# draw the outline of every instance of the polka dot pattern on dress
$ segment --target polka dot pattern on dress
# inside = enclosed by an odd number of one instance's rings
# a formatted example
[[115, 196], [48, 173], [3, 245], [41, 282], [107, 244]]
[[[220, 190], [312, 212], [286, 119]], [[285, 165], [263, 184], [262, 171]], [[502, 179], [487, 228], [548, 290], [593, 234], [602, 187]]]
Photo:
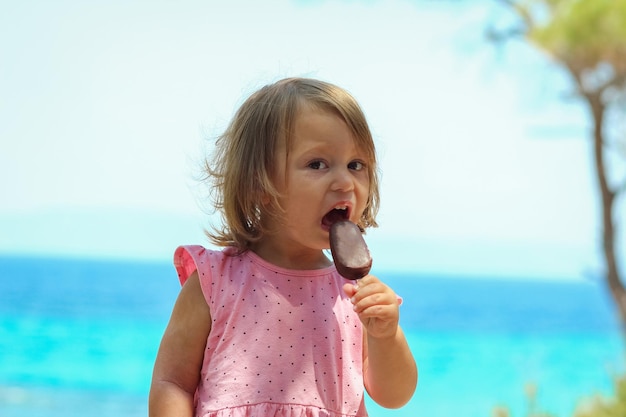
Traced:
[[181, 275], [190, 274], [194, 266], [198, 268], [201, 286], [211, 312], [212, 330], [208, 337], [198, 394], [197, 415], [207, 416], [246, 415], [263, 415], [260, 410], [269, 404], [280, 405], [281, 416], [364, 416], [362, 369], [362, 326], [342, 288], [346, 280], [337, 274], [334, 267], [310, 271], [291, 271], [269, 264], [251, 252], [229, 257], [225, 252], [208, 250], [199, 246], [180, 247], [175, 254], [175, 265]]

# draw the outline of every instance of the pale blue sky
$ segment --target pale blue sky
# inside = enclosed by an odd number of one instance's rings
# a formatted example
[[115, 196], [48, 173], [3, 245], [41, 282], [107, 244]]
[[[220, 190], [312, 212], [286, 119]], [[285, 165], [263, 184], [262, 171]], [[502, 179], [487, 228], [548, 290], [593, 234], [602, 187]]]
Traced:
[[541, 59], [519, 46], [500, 57], [482, 38], [482, 23], [491, 11], [404, 1], [354, 1], [294, 2], [278, 0], [260, 2], [172, 1], [114, 1], [107, 2], [43, 1], [1, 2], [0, 20], [0, 252], [168, 259], [177, 243], [206, 243], [201, 230], [205, 216], [199, 205], [201, 190], [192, 178], [206, 139], [220, 132], [244, 98], [260, 86], [286, 76], [313, 76], [348, 88], [363, 106], [380, 149], [383, 194], [379, 229], [367, 233], [376, 268], [500, 275], [579, 277], [597, 267], [597, 204], [586, 134], [586, 116], [579, 107], [558, 102], [560, 77]]

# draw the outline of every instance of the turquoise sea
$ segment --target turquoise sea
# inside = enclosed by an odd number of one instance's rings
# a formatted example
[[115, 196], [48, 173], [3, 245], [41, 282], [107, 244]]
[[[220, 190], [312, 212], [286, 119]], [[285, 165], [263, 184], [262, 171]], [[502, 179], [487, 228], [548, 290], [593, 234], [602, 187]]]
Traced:
[[[612, 392], [612, 376], [624, 370], [624, 345], [609, 295], [599, 282], [450, 276], [374, 272], [404, 297], [401, 320], [419, 367], [419, 385], [415, 396], [404, 409], [384, 410], [369, 402], [370, 416], [491, 417], [494, 406], [509, 406], [513, 416], [523, 417], [527, 407], [525, 393], [531, 385], [536, 387], [540, 407], [560, 417], [571, 416], [578, 400], [600, 393], [609, 396]], [[147, 397], [154, 358], [179, 287], [173, 267], [167, 263], [14, 257], [0, 257], [0, 417], [104, 416], [130, 417], [147, 415]]]

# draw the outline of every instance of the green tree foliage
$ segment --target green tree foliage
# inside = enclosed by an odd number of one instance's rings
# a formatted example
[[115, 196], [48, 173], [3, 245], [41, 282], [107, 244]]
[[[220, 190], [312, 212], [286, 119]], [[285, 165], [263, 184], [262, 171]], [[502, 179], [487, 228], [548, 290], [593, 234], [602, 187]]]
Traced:
[[579, 74], [593, 70], [600, 65], [607, 64], [613, 67], [615, 85], [623, 84], [626, 71], [626, 1], [614, 0], [554, 0], [538, 1], [537, 0], [520, 2], [519, 6], [529, 25], [528, 38], [536, 45], [553, 56], [560, 63], [567, 65], [572, 72]]
[[[615, 378], [614, 389], [614, 397], [604, 397], [599, 395], [584, 401], [577, 408], [573, 417], [622, 417], [626, 416], [626, 376]], [[537, 400], [537, 387], [533, 384], [529, 384], [526, 388], [526, 392], [527, 410], [523, 417], [557, 417], [554, 415], [541, 410]], [[492, 417], [513, 417], [507, 407], [495, 407], [492, 412]]]
[[621, 417], [626, 416], [626, 377], [622, 377], [615, 380], [615, 398], [606, 398], [599, 396], [581, 406], [575, 414], [574, 417]]

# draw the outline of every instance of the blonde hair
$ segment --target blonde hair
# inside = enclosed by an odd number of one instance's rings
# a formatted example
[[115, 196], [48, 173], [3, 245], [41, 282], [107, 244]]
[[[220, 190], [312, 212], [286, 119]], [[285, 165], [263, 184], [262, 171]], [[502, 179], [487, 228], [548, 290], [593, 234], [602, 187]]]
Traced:
[[292, 129], [299, 110], [304, 103], [333, 112], [342, 118], [354, 136], [357, 145], [368, 157], [369, 195], [366, 207], [358, 224], [363, 229], [377, 226], [375, 218], [378, 211], [380, 197], [375, 145], [365, 117], [358, 103], [346, 90], [329, 83], [309, 78], [287, 78], [266, 86], [255, 92], [243, 103], [222, 135], [217, 138], [213, 154], [205, 162], [205, 179], [211, 183], [210, 194], [214, 208], [222, 215], [222, 226], [206, 232], [213, 243], [219, 246], [233, 246], [244, 252], [267, 232], [263, 220], [268, 217], [280, 217], [283, 212], [277, 201], [279, 193], [272, 181], [277, 151], [281, 146], [288, 151], [292, 140]]

